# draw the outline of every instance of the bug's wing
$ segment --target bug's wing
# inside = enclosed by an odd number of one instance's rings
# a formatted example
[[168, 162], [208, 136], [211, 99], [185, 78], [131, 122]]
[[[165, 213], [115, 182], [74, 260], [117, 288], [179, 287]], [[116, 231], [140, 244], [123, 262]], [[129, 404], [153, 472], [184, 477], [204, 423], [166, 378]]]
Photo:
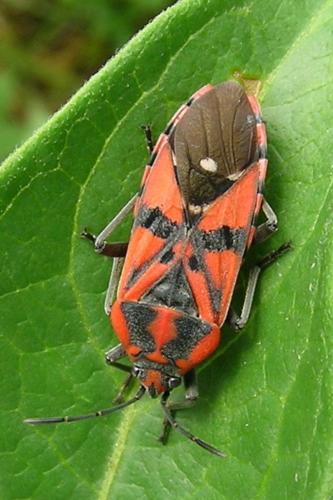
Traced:
[[182, 199], [175, 175], [171, 149], [167, 137], [162, 135], [156, 148], [157, 154], [152, 167], [147, 166], [143, 180], [140, 196], [135, 207], [135, 218], [126, 258], [118, 291], [118, 298], [125, 298], [129, 300], [137, 300], [170, 268], [170, 261], [174, 256], [174, 246], [180, 245], [185, 234], [184, 221], [184, 211]]
[[197, 223], [194, 228], [187, 247], [184, 265], [185, 271], [198, 307], [199, 313], [202, 317], [217, 324], [222, 324], [227, 314], [237, 277], [250, 233], [252, 221], [258, 202], [258, 187], [260, 179], [260, 163], [255, 163], [244, 172], [242, 176], [224, 195], [219, 197], [204, 213]]
[[231, 182], [237, 174], [257, 160], [257, 145], [256, 118], [248, 98], [244, 90], [238, 83], [230, 81], [208, 89], [198, 98], [191, 105], [178, 123], [170, 140], [175, 152], [177, 163], [177, 173], [183, 197], [187, 205], [194, 205], [201, 206], [214, 200], [230, 187]]

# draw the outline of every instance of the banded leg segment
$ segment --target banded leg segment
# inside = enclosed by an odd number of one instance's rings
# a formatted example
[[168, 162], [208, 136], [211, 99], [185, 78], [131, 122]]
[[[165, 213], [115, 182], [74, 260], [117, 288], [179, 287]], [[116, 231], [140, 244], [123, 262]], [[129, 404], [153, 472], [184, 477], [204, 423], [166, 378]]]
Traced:
[[271, 252], [262, 259], [256, 264], [253, 267], [250, 271], [244, 300], [240, 316], [230, 307], [227, 319], [228, 324], [236, 331], [241, 330], [246, 324], [249, 318], [253, 302], [254, 295], [260, 273], [264, 269], [274, 262], [291, 249], [290, 243], [286, 243], [273, 252]]

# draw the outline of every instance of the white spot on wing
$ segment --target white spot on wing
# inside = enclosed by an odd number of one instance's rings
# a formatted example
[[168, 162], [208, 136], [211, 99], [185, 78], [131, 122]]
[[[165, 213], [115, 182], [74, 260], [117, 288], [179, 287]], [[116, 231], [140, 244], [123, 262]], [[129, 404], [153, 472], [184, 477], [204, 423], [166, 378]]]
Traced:
[[217, 171], [218, 167], [217, 163], [211, 158], [207, 157], [208, 158], [201, 159], [200, 164], [201, 167], [205, 170], [209, 172], [215, 173]]

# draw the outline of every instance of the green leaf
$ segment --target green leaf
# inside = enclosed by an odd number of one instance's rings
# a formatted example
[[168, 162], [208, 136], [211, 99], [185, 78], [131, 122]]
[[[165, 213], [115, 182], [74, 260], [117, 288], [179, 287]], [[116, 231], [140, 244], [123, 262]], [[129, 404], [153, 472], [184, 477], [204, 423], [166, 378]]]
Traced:
[[[333, 123], [332, 46], [333, 0], [273, 1], [183, 0], [157, 18], [86, 84], [70, 102], [4, 163], [0, 172], [1, 296], [0, 300], [1, 362], [1, 421], [0, 488], [2, 498], [67, 499], [198, 498], [238, 499], [327, 499], [333, 494], [332, 298], [333, 294], [332, 229], [332, 143]], [[177, 416], [194, 433], [228, 453], [225, 461], [213, 456], [174, 432], [165, 448], [157, 442], [162, 416], [159, 404], [146, 398], [121, 413], [102, 419], [70, 425], [31, 428], [21, 424], [24, 417], [76, 414], [109, 406], [123, 377], [104, 364], [103, 352], [116, 342], [102, 309], [111, 262], [96, 255], [78, 236], [85, 226], [98, 232], [137, 189], [147, 154], [139, 125], [151, 122], [156, 136], [182, 102], [203, 84], [230, 79], [235, 71], [261, 79], [263, 85], [260, 100], [268, 124], [270, 168], [266, 196], [279, 215], [280, 231], [259, 251], [263, 253], [290, 239], [295, 249], [263, 274], [249, 324], [239, 336], [226, 331], [219, 353], [200, 372], [201, 399], [196, 407]], [[117, 231], [116, 238], [127, 238], [129, 223]]]

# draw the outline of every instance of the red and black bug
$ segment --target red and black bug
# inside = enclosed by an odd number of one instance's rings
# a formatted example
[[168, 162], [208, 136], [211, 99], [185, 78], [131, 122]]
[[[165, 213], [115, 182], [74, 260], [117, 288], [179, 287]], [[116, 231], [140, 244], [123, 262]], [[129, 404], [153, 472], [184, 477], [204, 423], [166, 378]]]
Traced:
[[[192, 406], [198, 396], [195, 369], [216, 350], [220, 341], [220, 329], [225, 321], [238, 331], [248, 320], [256, 285], [260, 271], [289, 249], [285, 244], [255, 265], [250, 272], [243, 308], [239, 317], [232, 308], [231, 302], [237, 278], [245, 253], [252, 244], [263, 241], [277, 229], [277, 218], [262, 194], [267, 165], [266, 150], [266, 131], [257, 100], [254, 96], [248, 96], [237, 82], [226, 82], [217, 86], [207, 85], [194, 94], [176, 113], [153, 147], [150, 127], [144, 127], [151, 156], [144, 173], [140, 190], [97, 237], [85, 231], [83, 235], [94, 243], [97, 252], [115, 258], [104, 308], [121, 343], [106, 353], [106, 362], [129, 373], [126, 384], [134, 376], [140, 381], [140, 389], [132, 399], [108, 409], [77, 417], [61, 417], [25, 420], [31, 424], [69, 422], [109, 414], [137, 401], [147, 391], [153, 398], [160, 395], [165, 416], [163, 441], [170, 425], [202, 447], [219, 456], [225, 456], [222, 452], [198, 438], [182, 427], [174, 418], [174, 411]], [[129, 243], [106, 243], [106, 239], [114, 229], [134, 208], [134, 223]], [[185, 396], [183, 403], [169, 401], [170, 391], [184, 382]], [[262, 209], [267, 221], [257, 226], [257, 218]], [[133, 363], [132, 367], [118, 361], [126, 357]]]

